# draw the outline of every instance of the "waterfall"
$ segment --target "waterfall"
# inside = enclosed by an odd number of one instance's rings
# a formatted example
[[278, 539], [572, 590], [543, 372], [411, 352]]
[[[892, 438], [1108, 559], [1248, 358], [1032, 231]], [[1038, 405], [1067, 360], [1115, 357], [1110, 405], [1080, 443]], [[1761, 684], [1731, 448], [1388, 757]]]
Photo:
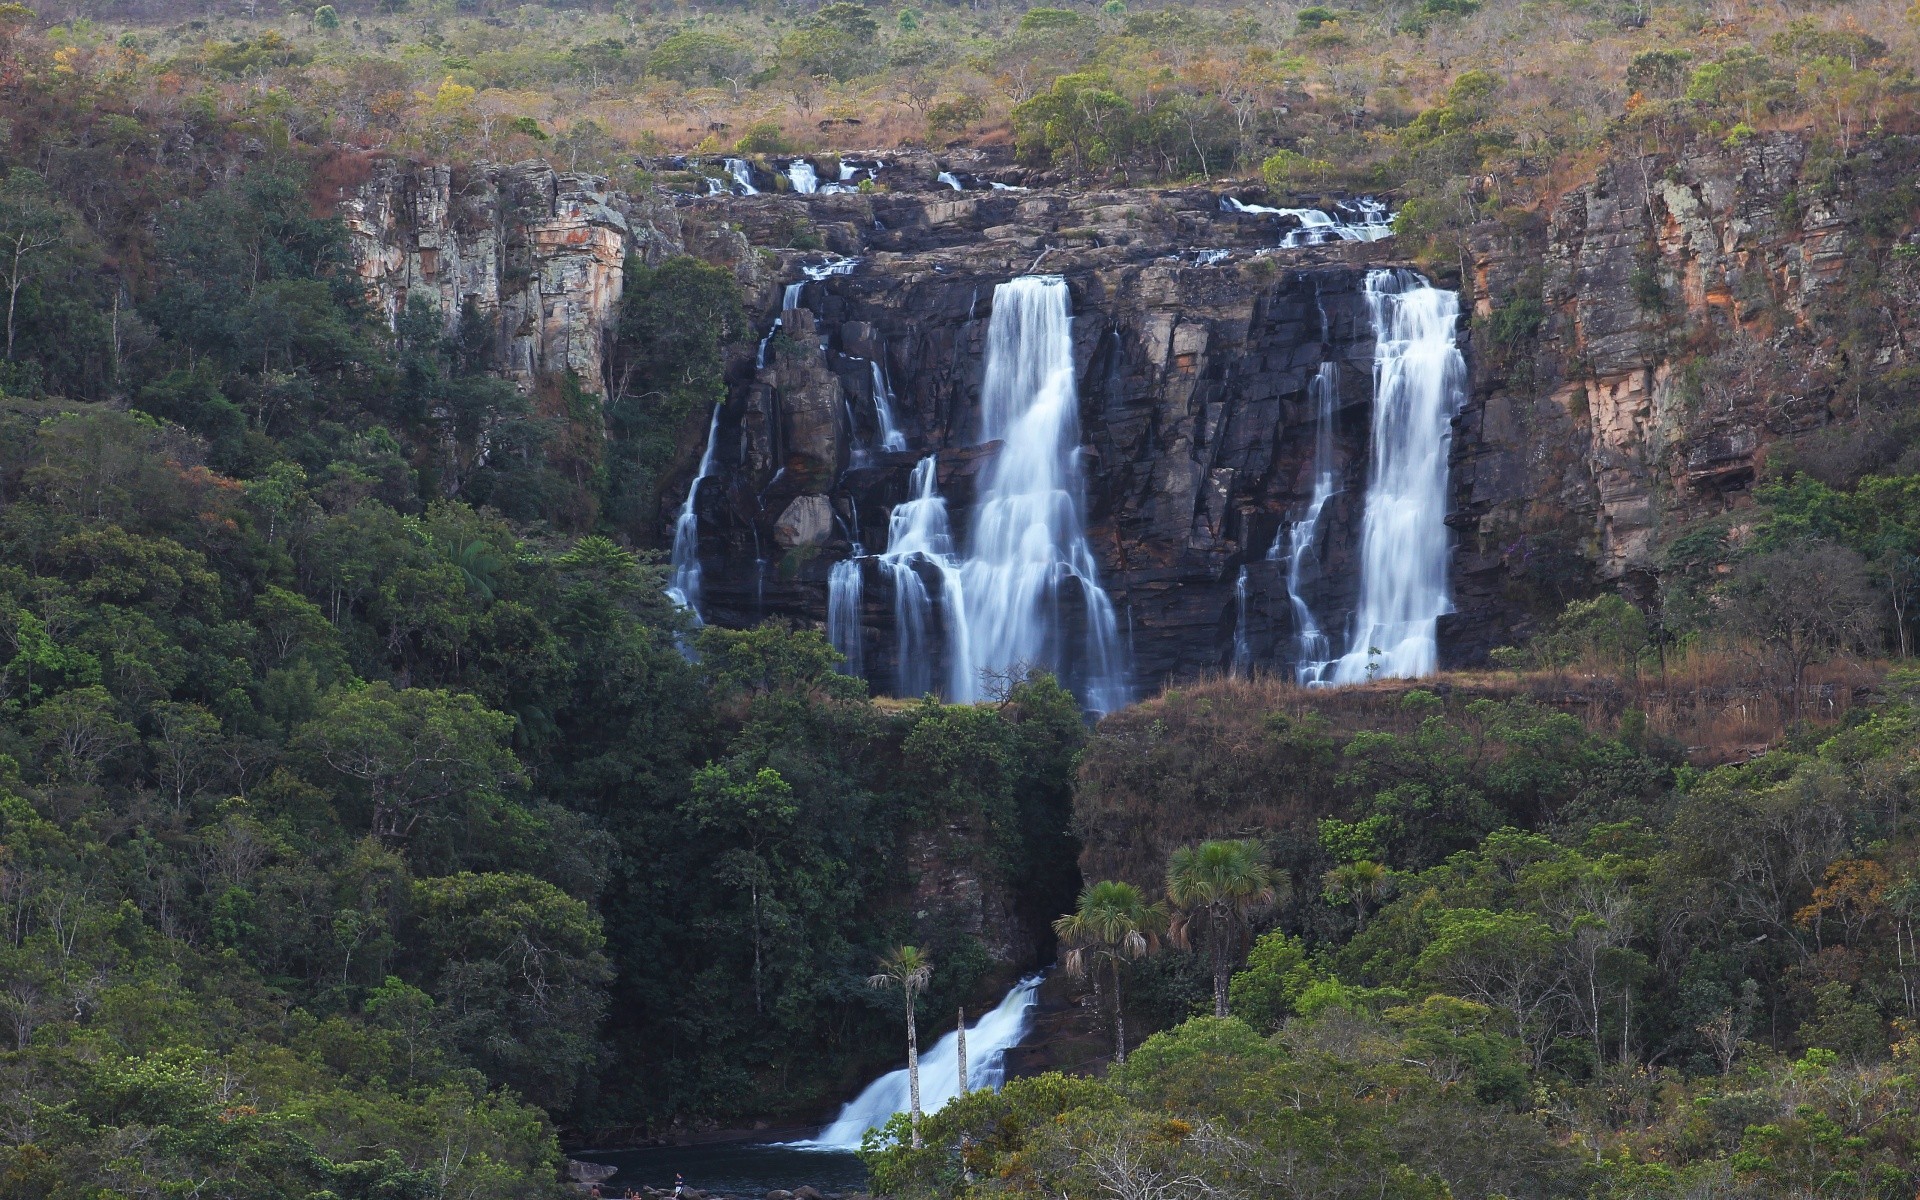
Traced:
[[964, 191], [964, 185], [951, 171], [941, 171], [937, 178], [937, 182], [945, 185], [956, 191]]
[[787, 174], [793, 190], [800, 194], [814, 194], [818, 189], [819, 185], [816, 171], [811, 162], [803, 158], [797, 158], [790, 163]]
[[941, 594], [947, 634], [948, 695], [958, 695], [966, 680], [971, 653], [961, 563], [956, 559], [946, 503], [937, 490], [937, 457], [928, 455], [917, 463], [909, 479], [909, 499], [894, 507], [889, 517], [888, 548], [878, 559], [893, 583], [897, 663], [896, 695], [918, 697], [932, 690], [934, 657], [931, 635], [933, 601], [917, 568], [922, 562], [941, 573]]
[[701, 571], [696, 503], [701, 484], [712, 472], [719, 429], [722, 405], [716, 404], [713, 409], [707, 441], [699, 466], [676, 520], [670, 560], [671, 582], [665, 593], [675, 604], [689, 611], [695, 626], [703, 624], [701, 609]]
[[862, 616], [862, 560], [865, 550], [857, 543], [853, 543], [851, 557], [833, 564], [829, 574], [828, 630], [830, 641], [847, 658], [842, 670], [848, 675], [864, 676], [864, 665]]
[[[1114, 607], [1100, 584], [1083, 526], [1077, 391], [1072, 363], [1070, 299], [1065, 279], [1057, 276], [1025, 276], [997, 286], [990, 320], [982, 394], [982, 441], [1000, 441], [1000, 450], [983, 474], [972, 530], [972, 545], [963, 570], [971, 648], [966, 677], [952, 700], [971, 701], [983, 697], [983, 675], [1039, 666], [1062, 676], [1092, 711], [1110, 712], [1126, 703], [1127, 692]], [[1079, 591], [1085, 623], [1078, 646], [1069, 649], [1060, 618], [1063, 587], [1070, 580]]]
[[1241, 565], [1234, 589], [1236, 618], [1231, 669], [1234, 676], [1244, 678], [1250, 674], [1252, 663], [1252, 651], [1248, 627], [1248, 567]]
[[[1004, 1051], [1017, 1045], [1028, 1032], [1041, 976], [1023, 978], [996, 1007], [967, 1029], [969, 1089], [998, 1089], [1004, 1081]], [[882, 1126], [896, 1113], [907, 1111], [909, 1104], [909, 1074], [904, 1066], [879, 1078], [843, 1107], [835, 1120], [814, 1139], [785, 1144], [794, 1149], [857, 1151], [867, 1130]], [[920, 1055], [920, 1088], [923, 1114], [936, 1113], [959, 1094], [958, 1032], [948, 1032], [928, 1051]]]
[[753, 183], [751, 166], [746, 160], [739, 158], [726, 158], [723, 163], [742, 195], [756, 195], [760, 192]]
[[[1303, 567], [1315, 553], [1324, 506], [1338, 489], [1333, 453], [1333, 423], [1338, 391], [1338, 366], [1332, 362], [1323, 362], [1309, 386], [1309, 396], [1314, 400], [1316, 411], [1313, 490], [1305, 514], [1286, 531], [1287, 590], [1295, 625], [1295, 680], [1302, 685], [1319, 682], [1332, 655], [1328, 642], [1304, 596], [1302, 583]], [[1267, 557], [1272, 560], [1280, 557], [1281, 541], [1278, 535]]]
[[1295, 248], [1336, 242], [1373, 242], [1392, 235], [1391, 217], [1385, 204], [1371, 197], [1333, 204], [1333, 213], [1317, 208], [1285, 208], [1245, 203], [1230, 195], [1221, 197], [1220, 207], [1223, 211], [1293, 217], [1299, 224], [1297, 228], [1289, 231], [1281, 241], [1280, 248]]
[[878, 360], [871, 360], [870, 364], [872, 377], [872, 390], [879, 436], [880, 449], [884, 452], [902, 452], [908, 448], [906, 437], [898, 427], [892, 405], [894, 397], [883, 367]]
[[1451, 421], [1464, 399], [1465, 362], [1456, 345], [1459, 298], [1406, 270], [1374, 270], [1366, 277], [1365, 292], [1376, 338], [1370, 472], [1363, 519], [1359, 598], [1346, 654], [1332, 666], [1332, 682], [1353, 683], [1381, 677], [1417, 677], [1437, 668], [1436, 618], [1451, 610], [1448, 589], [1449, 536], [1445, 524]]

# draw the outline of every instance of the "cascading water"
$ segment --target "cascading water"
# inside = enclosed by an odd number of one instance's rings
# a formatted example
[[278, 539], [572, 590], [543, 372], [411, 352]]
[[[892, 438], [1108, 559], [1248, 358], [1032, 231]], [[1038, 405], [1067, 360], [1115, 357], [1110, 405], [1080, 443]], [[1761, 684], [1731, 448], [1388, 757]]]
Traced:
[[712, 472], [719, 429], [722, 405], [716, 404], [713, 409], [708, 436], [699, 466], [676, 520], [670, 559], [671, 582], [665, 593], [676, 605], [688, 610], [696, 627], [704, 622], [700, 609], [701, 595], [701, 570], [696, 503], [701, 485]]
[[897, 663], [896, 694], [909, 697], [924, 695], [933, 688], [934, 654], [931, 640], [933, 600], [917, 567], [922, 563], [939, 572], [947, 638], [948, 695], [959, 695], [970, 675], [971, 648], [962, 566], [956, 558], [946, 503], [937, 488], [937, 457], [928, 455], [917, 463], [909, 479], [908, 499], [893, 508], [889, 518], [888, 548], [878, 560], [889, 573], [893, 584]]
[[[990, 320], [982, 396], [982, 441], [1000, 441], [1001, 448], [984, 475], [973, 521], [972, 546], [962, 570], [971, 647], [967, 675], [951, 699], [970, 701], [982, 698], [985, 676], [1031, 666], [1045, 667], [1075, 685], [1083, 704], [1095, 712], [1111, 712], [1127, 702], [1127, 690], [1114, 606], [1101, 586], [1083, 526], [1077, 392], [1072, 360], [1070, 295], [1063, 277], [1027, 275], [997, 286]], [[1078, 589], [1085, 618], [1078, 645], [1070, 648], [1060, 619], [1064, 586], [1070, 581]]]
[[[1005, 1080], [1005, 1051], [1017, 1045], [1029, 1030], [1041, 977], [1037, 975], [1022, 979], [997, 1007], [967, 1029], [968, 1088], [997, 1090]], [[894, 1114], [909, 1110], [909, 1074], [903, 1066], [873, 1082], [843, 1108], [835, 1120], [814, 1139], [784, 1144], [793, 1149], [848, 1151], [858, 1150], [867, 1131], [884, 1125]], [[933, 1114], [959, 1095], [958, 1034], [950, 1031], [919, 1058], [921, 1105], [924, 1114]]]
[[948, 171], [941, 171], [937, 178], [937, 182], [945, 185], [956, 191], [964, 191], [964, 185], [954, 174]]
[[884, 452], [893, 453], [905, 451], [908, 447], [905, 435], [898, 427], [892, 405], [894, 397], [884, 369], [878, 360], [870, 360], [873, 398], [879, 437], [879, 448]]
[[[1295, 680], [1303, 685], [1319, 682], [1332, 656], [1329, 643], [1304, 595], [1303, 570], [1315, 552], [1322, 514], [1328, 500], [1337, 492], [1338, 482], [1333, 455], [1333, 424], [1338, 388], [1338, 366], [1332, 362], [1323, 362], [1308, 388], [1316, 408], [1313, 490], [1305, 513], [1286, 530], [1287, 591], [1295, 623]], [[1274, 561], [1281, 557], [1281, 538], [1277, 536], [1267, 558]]]
[[1373, 242], [1392, 235], [1392, 225], [1387, 206], [1371, 197], [1333, 204], [1333, 213], [1317, 208], [1285, 208], [1245, 203], [1230, 195], [1221, 197], [1220, 207], [1223, 211], [1293, 217], [1299, 226], [1289, 231], [1278, 245], [1289, 249], [1335, 242]]
[[1374, 270], [1366, 278], [1365, 291], [1376, 339], [1370, 473], [1363, 520], [1359, 598], [1346, 654], [1331, 666], [1331, 682], [1354, 683], [1382, 677], [1413, 677], [1432, 673], [1437, 667], [1436, 619], [1451, 610], [1448, 589], [1449, 534], [1445, 525], [1451, 422], [1465, 396], [1465, 362], [1456, 344], [1458, 295], [1437, 288], [1409, 270]]
[[724, 164], [740, 194], [749, 196], [760, 194], [753, 182], [751, 165], [745, 160], [738, 158], [726, 158]]
[[1248, 622], [1248, 567], [1242, 564], [1234, 587], [1236, 619], [1231, 669], [1234, 676], [1244, 678], [1250, 673], [1252, 665], [1252, 650]]
[[829, 574], [828, 632], [830, 641], [847, 658], [842, 668], [845, 674], [855, 676], [864, 676], [864, 637], [861, 619], [863, 597], [862, 564], [864, 549], [857, 542], [852, 545], [852, 556], [833, 564]]
[[789, 166], [787, 174], [793, 190], [800, 194], [813, 194], [818, 191], [819, 183], [816, 171], [811, 162], [803, 158], [793, 160]]

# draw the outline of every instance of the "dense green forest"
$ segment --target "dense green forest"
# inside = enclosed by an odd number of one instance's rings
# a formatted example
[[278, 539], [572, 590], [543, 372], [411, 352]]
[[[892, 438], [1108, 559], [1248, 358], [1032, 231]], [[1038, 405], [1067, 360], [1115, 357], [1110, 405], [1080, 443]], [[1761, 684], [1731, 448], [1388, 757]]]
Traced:
[[[630, 266], [613, 352], [637, 399], [602, 403], [570, 377], [521, 391], [491, 374], [486, 323], [370, 311], [332, 205], [360, 152], [549, 162], [651, 187], [637, 155], [963, 145], [1008, 151], [1041, 179], [1152, 185], [1237, 174], [1284, 192], [1365, 186], [1394, 192], [1408, 249], [1446, 263], [1472, 221], [1537, 222], [1533, 202], [1604, 150], [1743, 145], [1764, 129], [1811, 129], [1823, 188], [1872, 183], [1854, 315], [1890, 306], [1879, 269], [1911, 259], [1915, 23], [1900, 3], [1781, 6], [1436, 0], [1334, 6], [489, 4], [171, 5], [159, 2], [0, 7], [0, 1034], [0, 1197], [514, 1197], [558, 1194], [561, 1138], [614, 1140], [822, 1110], [899, 1053], [897, 999], [866, 984], [881, 956], [909, 941], [932, 957], [925, 1012], [976, 1002], [1009, 980], [973, 916], [915, 892], [933, 859], [1010, 896], [1034, 963], [1063, 950], [1091, 987], [1085, 1022], [1128, 1060], [1087, 1078], [1047, 1074], [964, 1100], [870, 1151], [876, 1186], [899, 1195], [1426, 1197], [1911, 1197], [1920, 1186], [1920, 831], [1914, 816], [1920, 685], [1897, 669], [1842, 712], [1800, 713], [1803, 680], [1829, 658], [1909, 655], [1920, 546], [1910, 375], [1838, 371], [1862, 421], [1770, 460], [1751, 507], [1675, 533], [1648, 609], [1584, 596], [1484, 676], [1350, 702], [1245, 682], [1178, 689], [1088, 727], [1075, 700], [1044, 674], [1011, 681], [989, 705], [873, 701], [816, 630], [695, 628], [661, 594], [659, 490], [750, 331], [733, 274], [687, 257]], [[1716, 766], [1632, 699], [1682, 662], [1744, 653], [1781, 692], [1764, 755]], [[1489, 354], [1523, 348], [1544, 315], [1525, 295], [1481, 320]], [[1630, 703], [1573, 716], [1568, 673], [1622, 687]]]

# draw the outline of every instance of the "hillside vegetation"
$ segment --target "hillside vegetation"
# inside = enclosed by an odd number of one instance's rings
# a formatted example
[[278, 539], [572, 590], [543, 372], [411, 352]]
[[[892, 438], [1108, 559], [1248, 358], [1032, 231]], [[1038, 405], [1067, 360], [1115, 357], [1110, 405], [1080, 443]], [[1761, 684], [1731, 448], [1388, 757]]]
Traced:
[[[752, 337], [735, 275], [687, 257], [633, 264], [610, 348], [632, 390], [610, 403], [567, 375], [520, 390], [494, 375], [487, 323], [369, 308], [335, 206], [375, 152], [458, 162], [539, 158], [637, 190], [695, 184], [662, 155], [966, 147], [1018, 159], [1036, 183], [1143, 185], [1257, 175], [1276, 193], [1391, 192], [1404, 251], [1451, 275], [1469, 225], [1535, 232], [1549, 203], [1617, 151], [1655, 171], [1690, 145], [1743, 146], [1772, 128], [1811, 131], [1803, 206], [1865, 194], [1843, 317], [1867, 326], [1895, 304], [1882, 271], [1915, 260], [1915, 19], [1903, 6], [1397, 0], [1345, 6], [630, 4], [572, 8], [397, 0], [295, 7], [131, 1], [0, 8], [0, 1197], [204, 1196], [357, 1200], [558, 1196], [560, 1147], [819, 1113], [899, 1054], [898, 999], [866, 978], [905, 943], [931, 956], [924, 1013], [977, 1003], [1059, 949], [1088, 979], [1086, 1014], [1132, 1058], [1095, 1079], [1045, 1076], [972, 1098], [871, 1149], [876, 1185], [890, 1193], [1177, 1200], [1254, 1196], [1911, 1197], [1920, 1186], [1915, 1063], [1920, 1061], [1914, 601], [1920, 582], [1920, 480], [1911, 370], [1874, 360], [1837, 317], [1820, 362], [1841, 398], [1829, 428], [1781, 443], [1723, 513], [1659, 533], [1657, 574], [1628, 600], [1560, 579], [1530, 595], [1539, 629], [1476, 676], [1327, 697], [1260, 680], [1181, 687], [1088, 728], [1075, 699], [1042, 673], [1003, 680], [993, 703], [873, 702], [815, 629], [699, 629], [662, 597], [660, 494]], [[1520, 357], [1546, 315], [1520, 292], [1476, 318], [1477, 348]], [[1216, 862], [1239, 872], [1231, 897], [1209, 901], [1197, 875]], [[1735, 386], [1702, 366], [1691, 395]]]

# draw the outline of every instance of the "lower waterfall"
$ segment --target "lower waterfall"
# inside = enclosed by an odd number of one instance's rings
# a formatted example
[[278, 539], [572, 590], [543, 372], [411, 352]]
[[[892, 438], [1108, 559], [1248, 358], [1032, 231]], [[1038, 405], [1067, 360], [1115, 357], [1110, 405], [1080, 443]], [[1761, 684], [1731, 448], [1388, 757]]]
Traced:
[[701, 484], [712, 474], [722, 406], [716, 403], [713, 410], [707, 440], [699, 466], [676, 520], [670, 559], [671, 580], [665, 594], [677, 605], [689, 611], [695, 626], [703, 624], [700, 608], [702, 570], [699, 555], [697, 500]]
[[1373, 424], [1361, 546], [1359, 595], [1345, 654], [1331, 666], [1330, 682], [1345, 684], [1386, 677], [1417, 677], [1437, 669], [1437, 618], [1451, 610], [1448, 587], [1450, 541], [1445, 521], [1452, 419], [1465, 399], [1465, 362], [1455, 342], [1460, 304], [1456, 293], [1435, 288], [1410, 270], [1374, 270], [1367, 275], [1365, 292], [1375, 334]]
[[[1072, 358], [1070, 296], [1063, 277], [1026, 275], [997, 286], [990, 320], [982, 394], [982, 442], [1000, 441], [1000, 450], [984, 473], [973, 521], [970, 550], [962, 571], [970, 646], [966, 672], [951, 700], [974, 701], [987, 694], [987, 677], [1035, 666], [1054, 671], [1093, 712], [1111, 712], [1128, 702], [1126, 675], [1114, 606], [1100, 583], [1083, 525], [1077, 389]], [[1068, 587], [1077, 590], [1085, 618], [1078, 637], [1070, 637], [1061, 616]]]
[[[1004, 1054], [1024, 1038], [1030, 1027], [1041, 976], [1035, 975], [1022, 979], [995, 1008], [967, 1029], [968, 1080], [970, 1089], [997, 1089], [1004, 1080]], [[880, 1077], [844, 1106], [835, 1119], [815, 1139], [785, 1144], [796, 1149], [850, 1151], [859, 1149], [866, 1131], [883, 1125], [895, 1114], [909, 1110], [909, 1074], [904, 1067]], [[926, 1115], [936, 1112], [959, 1094], [957, 1032], [949, 1032], [919, 1058], [922, 1110]]]

